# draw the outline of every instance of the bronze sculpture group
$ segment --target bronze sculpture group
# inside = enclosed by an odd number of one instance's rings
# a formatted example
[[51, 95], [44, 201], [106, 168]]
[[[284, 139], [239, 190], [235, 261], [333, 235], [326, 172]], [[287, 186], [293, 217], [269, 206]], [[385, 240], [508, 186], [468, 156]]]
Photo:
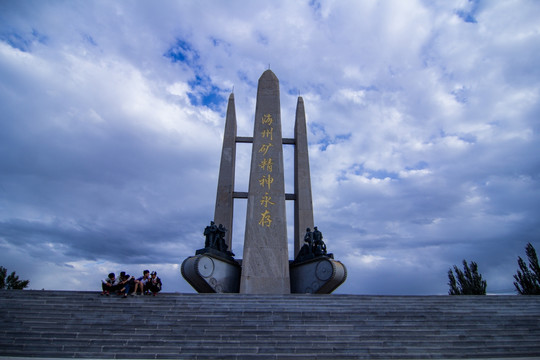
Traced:
[[308, 228], [306, 229], [306, 233], [304, 238], [304, 242], [306, 242], [308, 246], [309, 252], [313, 254], [317, 257], [318, 256], [323, 256], [327, 254], [326, 246], [322, 239], [323, 238], [322, 233], [315, 226], [313, 232]]
[[225, 241], [225, 235], [227, 230], [222, 224], [216, 225], [214, 221], [211, 221], [209, 226], [205, 227], [203, 234], [205, 237], [205, 249], [212, 249], [225, 254], [230, 257], [235, 255], [232, 252], [228, 251], [228, 247]]
[[304, 237], [304, 242], [307, 243], [303, 245], [294, 261], [296, 263], [305, 261], [319, 257], [324, 256], [328, 257], [333, 258], [333, 254], [328, 254], [327, 251], [326, 244], [324, 243], [322, 234], [316, 226], [312, 232], [310, 228], [306, 228], [306, 233]]
[[[326, 243], [323, 240], [323, 236], [316, 226], [315, 226], [312, 232], [310, 228], [306, 228], [306, 233], [304, 237], [305, 244], [303, 245], [294, 261], [296, 263], [324, 256], [331, 258], [333, 258], [333, 254], [327, 253]], [[196, 254], [202, 254], [208, 252], [218, 252], [227, 257], [232, 257], [235, 255], [230, 251], [228, 250], [228, 246], [225, 241], [225, 236], [227, 229], [222, 224], [216, 225], [214, 221], [211, 221], [209, 225], [205, 227], [203, 234], [205, 237], [205, 245], [204, 249], [197, 250]]]

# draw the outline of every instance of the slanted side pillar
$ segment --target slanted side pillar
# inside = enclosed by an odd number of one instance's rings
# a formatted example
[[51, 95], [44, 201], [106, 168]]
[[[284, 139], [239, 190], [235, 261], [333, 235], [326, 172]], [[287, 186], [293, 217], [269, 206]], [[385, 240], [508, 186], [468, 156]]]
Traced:
[[308, 227], [312, 230], [314, 225], [310, 172], [308, 151], [307, 132], [304, 104], [302, 97], [298, 97], [296, 113], [295, 128], [294, 170], [294, 190], [296, 197], [294, 205], [294, 256], [295, 259], [304, 243], [304, 236]]
[[214, 218], [215, 224], [223, 224], [228, 231], [225, 234], [225, 242], [228, 246], [228, 250], [232, 252], [232, 238], [233, 216], [234, 199], [233, 198], [235, 175], [236, 141], [237, 129], [234, 98], [234, 94], [231, 93], [228, 103], [222, 151], [219, 174], [216, 200]]
[[273, 71], [267, 70], [261, 76], [258, 83], [250, 177], [249, 181], [245, 236], [240, 287], [240, 293], [255, 294], [290, 294], [290, 284], [287, 240], [285, 194], [279, 87], [279, 82]]

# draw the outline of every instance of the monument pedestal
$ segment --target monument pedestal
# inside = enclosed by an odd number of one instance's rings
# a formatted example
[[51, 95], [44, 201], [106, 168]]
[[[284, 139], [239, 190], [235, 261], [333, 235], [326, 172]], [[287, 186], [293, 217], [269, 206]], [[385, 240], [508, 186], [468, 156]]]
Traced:
[[[239, 293], [241, 268], [239, 262], [223, 257], [210, 251], [203, 254], [196, 255], [188, 258], [182, 263], [181, 270], [183, 276], [194, 289], [200, 293]], [[297, 293], [330, 294], [346, 280], [347, 274], [345, 266], [340, 262], [327, 257], [320, 257], [298, 263], [291, 262], [289, 267], [291, 293]]]
[[345, 266], [340, 262], [325, 256], [298, 263], [291, 262], [290, 267], [291, 293], [302, 293], [325, 294], [330, 294], [346, 280], [347, 274]]
[[182, 275], [195, 290], [200, 293], [239, 293], [240, 281], [241, 267], [239, 263], [226, 257], [221, 256], [210, 251], [205, 253], [189, 257], [182, 263], [181, 268]]

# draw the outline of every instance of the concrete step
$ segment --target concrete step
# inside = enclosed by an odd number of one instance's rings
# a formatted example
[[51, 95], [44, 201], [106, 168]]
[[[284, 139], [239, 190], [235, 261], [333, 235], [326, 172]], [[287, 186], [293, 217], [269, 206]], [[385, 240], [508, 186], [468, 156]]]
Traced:
[[532, 296], [367, 296], [343, 295], [273, 295], [205, 294], [161, 294], [156, 297], [138, 296], [125, 299], [115, 296], [103, 296], [92, 292], [13, 291], [0, 291], [0, 356], [39, 357], [129, 358], [260, 359], [312, 358], [333, 359], [398, 358], [470, 358], [535, 357], [540, 355], [540, 298]]

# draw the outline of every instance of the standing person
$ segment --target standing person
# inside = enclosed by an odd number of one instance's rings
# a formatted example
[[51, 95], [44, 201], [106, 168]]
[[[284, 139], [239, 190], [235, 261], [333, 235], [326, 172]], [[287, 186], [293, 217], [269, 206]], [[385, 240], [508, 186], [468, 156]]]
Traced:
[[151, 277], [148, 283], [148, 287], [151, 292], [152, 292], [153, 296], [156, 296], [158, 292], [160, 292], [162, 288], [162, 283], [159, 277], [157, 277], [157, 274], [154, 270], [151, 274]]
[[140, 290], [141, 294], [146, 295], [148, 292], [148, 282], [150, 279], [149, 274], [150, 274], [149, 270], [144, 270], [143, 272], [143, 276], [138, 278], [135, 282], [135, 287], [134, 291], [131, 295], [136, 295], [138, 291], [138, 289]]
[[102, 281], [102, 291], [101, 295], [105, 295], [109, 296], [110, 292], [115, 292], [118, 288], [119, 279], [116, 279], [115, 275], [114, 273], [110, 273], [106, 279]]

